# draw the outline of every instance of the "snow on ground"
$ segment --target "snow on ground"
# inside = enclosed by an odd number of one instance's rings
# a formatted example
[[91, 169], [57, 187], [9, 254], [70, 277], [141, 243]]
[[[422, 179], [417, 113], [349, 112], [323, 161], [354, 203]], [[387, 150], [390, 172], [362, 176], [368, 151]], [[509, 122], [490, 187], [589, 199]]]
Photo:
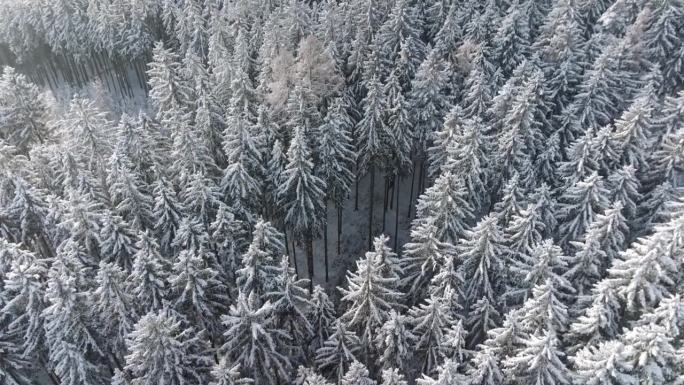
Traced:
[[[370, 202], [369, 195], [369, 188], [370, 178], [368, 174], [359, 180], [359, 204], [358, 211], [354, 209], [354, 190], [352, 186], [352, 197], [346, 201], [343, 211], [343, 221], [341, 241], [341, 254], [337, 256], [337, 211], [333, 205], [328, 206], [328, 239], [329, 281], [325, 283], [324, 243], [322, 237], [314, 241], [314, 284], [319, 284], [326, 288], [328, 293], [335, 298], [340, 294], [333, 288], [346, 284], [346, 270], [356, 270], [355, 261], [366, 254], [368, 242], [368, 214]], [[411, 179], [410, 175], [401, 179], [400, 187], [398, 249], [409, 239], [410, 220], [407, 219]], [[384, 188], [384, 176], [377, 172], [373, 197], [374, 201], [374, 237], [382, 234], [382, 223]], [[392, 248], [394, 243], [396, 203], [395, 207], [387, 209], [384, 234], [390, 238], [388, 244]], [[298, 274], [299, 278], [307, 278], [307, 263], [304, 245], [298, 245], [296, 251]], [[413, 203], [416, 199], [416, 191], [414, 190]], [[290, 243], [290, 255], [293, 249]], [[414, 187], [417, 189], [417, 180]]]

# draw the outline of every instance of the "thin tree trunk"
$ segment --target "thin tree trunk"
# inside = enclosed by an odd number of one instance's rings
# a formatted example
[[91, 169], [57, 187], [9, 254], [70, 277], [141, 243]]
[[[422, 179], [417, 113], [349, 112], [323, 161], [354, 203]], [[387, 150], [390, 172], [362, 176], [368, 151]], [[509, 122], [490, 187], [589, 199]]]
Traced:
[[396, 200], [395, 223], [394, 249], [398, 256], [400, 255], [400, 251], [398, 248], [398, 243], [399, 221], [399, 209], [400, 205], [399, 204], [400, 182], [400, 177], [396, 176], [395, 178]]
[[411, 180], [410, 193], [408, 204], [408, 212], [407, 217], [410, 221], [411, 217], [412, 201], [413, 201], [414, 187], [416, 168], [414, 163], [414, 167], [413, 167]]
[[423, 192], [425, 179], [425, 161], [421, 159], [421, 163], [418, 183], [418, 190], [416, 195], [419, 196]]
[[309, 286], [310, 294], [313, 290], [314, 266], [313, 263], [313, 238], [310, 234], [307, 238], [306, 243], [307, 264], [309, 279]]
[[359, 174], [358, 161], [357, 163], [355, 177], [355, 203], [354, 210], [358, 212], [359, 192]]
[[296, 253], [296, 244], [294, 238], [292, 241], [292, 250], [294, 263], [296, 275], [297, 279], [299, 279], [299, 273], [297, 260]]
[[386, 219], [386, 215], [388, 207], [389, 199], [388, 201], [389, 189], [389, 179], [386, 175], [385, 177], [384, 190], [383, 205], [382, 226], [382, 233], [384, 234], [385, 233], [386, 223], [385, 225]]
[[286, 250], [286, 254], [289, 255], [290, 255], [289, 246], [288, 240], [287, 231], [285, 228], [283, 232], [284, 236]]
[[371, 250], [372, 240], [373, 213], [374, 207], [374, 201], [373, 196], [375, 180], [375, 169], [374, 164], [371, 163], [370, 170], [370, 180], [369, 195], [370, 203], [368, 225], [368, 250]]
[[341, 253], [341, 243], [342, 223], [343, 223], [342, 218], [342, 206], [340, 205], [337, 209], [337, 256], [339, 257]]
[[324, 226], [324, 250], [325, 272], [325, 279], [326, 283], [327, 283], [329, 279], [328, 264], [328, 232], [327, 213], [327, 209], [326, 212], [326, 220]]
[[396, 187], [397, 181], [397, 175], [392, 175], [390, 179], [390, 190], [389, 194], [390, 200], [389, 207], [390, 209], [394, 209], [394, 201], [395, 203], [394, 195]]

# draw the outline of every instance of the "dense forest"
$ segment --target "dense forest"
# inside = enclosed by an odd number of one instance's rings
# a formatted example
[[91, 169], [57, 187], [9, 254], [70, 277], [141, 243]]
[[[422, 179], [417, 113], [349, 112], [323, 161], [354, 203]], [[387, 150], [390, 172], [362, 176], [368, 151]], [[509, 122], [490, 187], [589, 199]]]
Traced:
[[684, 385], [684, 203], [679, 197], [684, 183], [684, 0], [0, 0], [0, 217], [0, 385]]

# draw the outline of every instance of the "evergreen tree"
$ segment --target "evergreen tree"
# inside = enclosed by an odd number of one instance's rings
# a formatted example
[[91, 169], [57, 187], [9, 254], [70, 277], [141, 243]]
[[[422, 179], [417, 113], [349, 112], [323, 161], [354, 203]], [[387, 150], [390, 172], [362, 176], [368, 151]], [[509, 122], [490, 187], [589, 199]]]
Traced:
[[43, 143], [48, 137], [48, 111], [45, 100], [41, 95], [38, 87], [21, 74], [17, 74], [13, 67], [4, 67], [0, 83], [0, 121], [4, 122], [0, 133], [0, 137], [10, 145], [15, 147], [23, 154], [28, 154], [30, 146], [35, 143]]
[[422, 385], [444, 385], [449, 384], [460, 385], [464, 385], [468, 383], [467, 379], [463, 374], [459, 373], [459, 368], [458, 363], [448, 358], [445, 362], [436, 368], [437, 378], [435, 379], [428, 377], [423, 373], [423, 378], [417, 379], [417, 384]]
[[283, 173], [283, 181], [278, 192], [279, 197], [286, 212], [285, 223], [292, 229], [294, 237], [306, 243], [307, 264], [310, 282], [310, 292], [312, 288], [312, 280], [314, 275], [313, 256], [313, 239], [318, 236], [325, 221], [325, 182], [313, 173], [313, 164], [304, 128], [297, 126], [288, 153], [288, 163]]
[[[401, 294], [393, 289], [396, 285], [397, 277], [387, 277], [384, 272], [388, 267], [385, 261], [378, 257], [380, 249], [373, 252], [367, 252], [364, 259], [358, 259], [356, 272], [349, 272], [347, 277], [348, 289], [341, 288], [342, 301], [348, 304], [347, 310], [341, 317], [346, 323], [348, 327], [359, 331], [361, 335], [361, 342], [366, 348], [367, 356], [375, 335], [376, 329], [384, 323], [389, 315], [390, 310], [399, 306]], [[376, 246], [383, 245], [376, 242]]]
[[168, 295], [168, 285], [167, 281], [170, 268], [168, 261], [162, 256], [157, 241], [147, 232], [138, 234], [138, 241], [136, 245], [137, 250], [135, 254], [131, 274], [127, 277], [128, 289], [133, 297], [135, 297], [138, 309], [145, 313], [152, 311], [157, 311], [161, 310], [164, 302]]
[[233, 365], [230, 364], [228, 359], [224, 356], [212, 370], [211, 373], [213, 380], [210, 384], [213, 385], [244, 385], [253, 383], [253, 379], [246, 377], [242, 377], [240, 373], [240, 368], [239, 364]]
[[398, 369], [387, 369], [382, 371], [382, 380], [381, 385], [407, 385], [407, 381], [405, 379], [404, 375], [401, 374]]
[[94, 299], [94, 306], [93, 311], [102, 326], [100, 333], [104, 338], [102, 345], [108, 347], [118, 361], [126, 351], [125, 338], [133, 329], [134, 324], [138, 317], [134, 305], [134, 298], [126, 289], [125, 285], [124, 272], [119, 266], [101, 261], [96, 278], [97, 288], [93, 293]]
[[[294, 271], [289, 266], [289, 256], [283, 256], [280, 263], [280, 276], [277, 278], [276, 289], [265, 296], [272, 301], [275, 314], [274, 315], [280, 328], [284, 330], [291, 336], [294, 341], [305, 341], [310, 340], [313, 334], [313, 326], [309, 321], [307, 315], [310, 311], [312, 307], [312, 303], [306, 290], [307, 280], [295, 278]], [[299, 349], [294, 350], [296, 353]]]
[[500, 281], [503, 277], [503, 257], [504, 245], [501, 231], [497, 223], [497, 218], [491, 214], [482, 218], [475, 227], [468, 231], [457, 247], [459, 258], [462, 262], [463, 277], [470, 277], [464, 292], [467, 304], [473, 304], [481, 298], [486, 298], [492, 303], [496, 303], [496, 299], [499, 292]]
[[345, 374], [341, 379], [339, 383], [341, 385], [375, 385], [377, 381], [370, 379], [368, 369], [361, 363], [355, 360], [350, 366], [348, 370]]
[[321, 348], [330, 335], [332, 327], [335, 321], [336, 315], [333, 304], [324, 290], [320, 285], [316, 285], [311, 295], [311, 308], [308, 317], [309, 321], [312, 326], [314, 337], [313, 345], [316, 349]]
[[182, 324], [176, 317], [163, 311], [157, 313], [148, 313], [137, 322], [133, 330], [127, 338], [128, 353], [125, 360], [125, 369], [130, 375], [130, 384], [135, 385], [149, 385], [161, 383], [175, 385], [188, 384], [199, 385], [209, 380], [209, 372], [212, 364], [208, 345], [201, 332], [197, 332], [192, 328], [183, 329]]
[[287, 347], [291, 338], [285, 331], [278, 329], [275, 323], [273, 305], [268, 301], [259, 306], [253, 293], [247, 297], [240, 293], [235, 304], [231, 305], [229, 314], [222, 316], [222, 320], [226, 331], [224, 332], [225, 342], [221, 349], [231, 361], [237, 364], [253, 378], [258, 383], [276, 384], [281, 378], [287, 380], [291, 364], [283, 349]]
[[632, 368], [632, 364], [628, 362], [625, 352], [626, 348], [621, 342], [616, 341], [601, 342], [598, 346], [587, 346], [578, 352], [572, 359], [576, 370], [575, 381], [593, 385], [604, 384], [615, 385], [629, 383], [635, 383], [636, 379], [630, 374]]
[[176, 237], [176, 234], [180, 225], [180, 219], [182, 214], [182, 210], [176, 192], [170, 184], [161, 176], [155, 183], [153, 193], [155, 197], [155, 203], [152, 211], [153, 217], [157, 219], [154, 227], [157, 233], [159, 239], [160, 247], [167, 252], [171, 250], [173, 241]]
[[440, 359], [440, 345], [453, 321], [450, 314], [441, 298], [432, 296], [423, 303], [416, 307], [409, 309], [409, 315], [413, 328], [412, 332], [416, 339], [415, 348], [416, 353], [421, 360], [421, 371], [424, 373], [432, 373], [436, 368]]
[[157, 120], [163, 123], [172, 121], [179, 118], [181, 114], [185, 113], [192, 105], [191, 101], [194, 94], [185, 77], [178, 55], [168, 48], [167, 49], [161, 41], [156, 43], [153, 52], [153, 60], [147, 73], [149, 78], [150, 86], [150, 97], [156, 110], [156, 114]]
[[408, 293], [415, 298], [421, 298], [421, 293], [442, 264], [442, 260], [454, 255], [455, 253], [453, 245], [440, 241], [437, 235], [438, 230], [433, 218], [429, 217], [424, 221], [420, 221], [417, 226], [411, 230], [411, 242], [405, 244], [401, 259], [401, 265], [403, 272], [402, 281], [403, 285], [409, 287]]
[[562, 360], [563, 354], [560, 349], [558, 339], [553, 331], [546, 331], [538, 335], [531, 335], [528, 341], [525, 342], [525, 346], [517, 356], [508, 358], [504, 363], [506, 369], [506, 373], [527, 382], [543, 385], [570, 384], [569, 371]]
[[417, 146], [419, 153], [424, 153], [431, 144], [435, 134], [442, 125], [442, 120], [449, 107], [449, 103], [446, 96], [443, 91], [443, 87], [447, 82], [447, 71], [446, 64], [438, 58], [437, 51], [433, 49], [429, 53], [418, 69], [414, 78], [411, 84], [411, 92], [409, 96], [409, 104], [411, 113], [413, 120], [415, 136], [418, 144]]
[[559, 209], [560, 222], [559, 231], [561, 243], [566, 244], [571, 241], [579, 239], [597, 215], [605, 210], [608, 206], [608, 193], [603, 184], [603, 179], [596, 173], [594, 173], [583, 180], [578, 182], [573, 186], [567, 189], [560, 198]]
[[378, 359], [378, 366], [388, 370], [395, 368], [401, 369], [404, 373], [410, 368], [408, 364], [412, 356], [413, 349], [411, 345], [415, 342], [416, 338], [409, 329], [408, 320], [406, 316], [399, 314], [396, 310], [392, 310], [389, 314], [387, 320], [379, 329], [374, 341], [378, 352], [380, 352]]
[[503, 76], [508, 77], [512, 72], [522, 61], [529, 49], [530, 45], [530, 15], [525, 8], [527, 1], [516, 1], [508, 8], [506, 16], [501, 19], [498, 29], [492, 39], [492, 43], [494, 48], [494, 55], [501, 66]]
[[324, 372], [329, 373], [329, 377], [335, 378], [337, 382], [341, 381], [348, 368], [352, 363], [357, 361], [357, 354], [361, 347], [359, 339], [355, 333], [348, 331], [345, 325], [346, 321], [337, 320], [333, 327], [333, 332], [319, 349], [317, 349], [315, 361], [318, 368]]
[[272, 290], [276, 287], [276, 277], [278, 273], [277, 267], [279, 259], [283, 255], [284, 247], [281, 233], [268, 222], [259, 220], [254, 227], [252, 236], [252, 240], [246, 252], [242, 257], [241, 262], [241, 268], [236, 271], [236, 283], [241, 293], [247, 296], [255, 295], [255, 300], [259, 300], [264, 295]]
[[179, 253], [173, 265], [172, 270], [173, 275], [169, 278], [169, 287], [174, 308], [189, 319], [194, 324], [201, 325], [203, 329], [208, 331], [210, 337], [217, 333], [219, 313], [225, 308], [226, 296], [226, 288], [219, 278], [218, 272], [211, 267], [210, 259], [201, 245], [198, 250], [186, 249]]

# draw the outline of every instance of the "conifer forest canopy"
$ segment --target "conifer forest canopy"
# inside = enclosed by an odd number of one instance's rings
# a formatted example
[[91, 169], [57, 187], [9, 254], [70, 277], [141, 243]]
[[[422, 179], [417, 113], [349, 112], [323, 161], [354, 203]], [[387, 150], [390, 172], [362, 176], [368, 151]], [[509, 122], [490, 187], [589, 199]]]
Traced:
[[0, 385], [684, 385], [684, 109], [684, 0], [0, 0]]

